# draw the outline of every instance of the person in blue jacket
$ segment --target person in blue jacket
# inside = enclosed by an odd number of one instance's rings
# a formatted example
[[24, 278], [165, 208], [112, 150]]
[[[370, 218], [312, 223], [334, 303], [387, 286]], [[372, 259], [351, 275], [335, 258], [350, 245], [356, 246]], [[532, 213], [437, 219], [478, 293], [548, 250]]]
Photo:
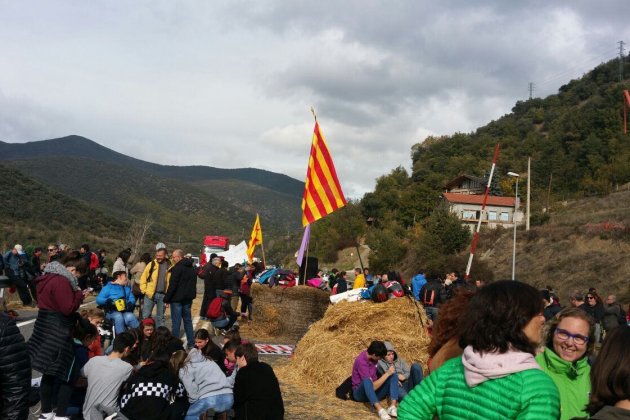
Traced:
[[103, 287], [96, 299], [98, 305], [104, 306], [106, 313], [106, 318], [112, 321], [114, 324], [116, 334], [120, 334], [128, 328], [135, 328], [139, 326], [139, 322], [133, 312], [135, 304], [135, 298], [130, 287], [128, 285], [127, 273], [124, 271], [117, 271], [113, 273], [113, 280]]
[[417, 275], [412, 278], [411, 282], [412, 288], [412, 292], [415, 299], [419, 301], [420, 299], [420, 292], [422, 288], [427, 282], [425, 275], [424, 270], [421, 269]]

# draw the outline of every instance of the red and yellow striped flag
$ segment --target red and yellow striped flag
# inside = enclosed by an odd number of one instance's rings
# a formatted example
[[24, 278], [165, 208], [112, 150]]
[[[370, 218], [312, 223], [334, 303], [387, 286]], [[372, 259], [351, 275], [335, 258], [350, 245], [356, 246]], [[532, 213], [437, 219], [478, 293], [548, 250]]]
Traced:
[[250, 237], [247, 250], [246, 252], [248, 257], [248, 261], [250, 264], [253, 260], [254, 251], [256, 245], [261, 245], [263, 241], [262, 236], [262, 232], [260, 222], [259, 215], [257, 214], [253, 228]]
[[336, 172], [335, 168], [324, 137], [321, 132], [317, 121], [316, 120], [314, 131], [302, 203], [303, 214], [302, 219], [303, 226], [310, 224], [323, 217], [346, 205], [346, 200], [343, 194]]

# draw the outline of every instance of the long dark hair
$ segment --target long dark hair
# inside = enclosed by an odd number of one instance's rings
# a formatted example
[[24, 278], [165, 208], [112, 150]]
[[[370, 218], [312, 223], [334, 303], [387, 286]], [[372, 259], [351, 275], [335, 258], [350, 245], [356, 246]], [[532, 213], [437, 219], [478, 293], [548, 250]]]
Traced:
[[591, 415], [593, 415], [604, 406], [614, 406], [618, 401], [630, 399], [630, 350], [630, 327], [626, 325], [622, 325], [612, 330], [606, 337], [600, 352], [591, 370], [591, 392], [589, 402], [585, 410]]
[[516, 281], [504, 280], [492, 283], [480, 289], [470, 301], [466, 315], [462, 321], [460, 328], [460, 347], [464, 348], [471, 345], [476, 352], [492, 352], [505, 353], [511, 348], [532, 354], [536, 352], [537, 343], [531, 343], [522, 329], [536, 316], [543, 312], [543, 303], [538, 290], [527, 284]]
[[202, 354], [206, 357], [212, 359], [211, 352], [216, 349], [221, 350], [213, 341], [207, 329], [202, 328], [196, 331], [194, 338], [202, 340], [207, 340], [207, 344], [201, 349]]
[[119, 252], [118, 257], [122, 259], [122, 261], [126, 264], [128, 261], [131, 255], [131, 254], [130, 250], [126, 249], [123, 250]]

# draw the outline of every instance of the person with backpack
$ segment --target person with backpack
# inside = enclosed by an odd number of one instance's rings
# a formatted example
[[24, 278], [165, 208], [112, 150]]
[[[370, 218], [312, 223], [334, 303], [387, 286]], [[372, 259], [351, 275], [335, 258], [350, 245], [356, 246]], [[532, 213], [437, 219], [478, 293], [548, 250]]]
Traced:
[[188, 348], [192, 348], [194, 344], [194, 334], [191, 311], [192, 303], [196, 296], [196, 288], [197, 278], [196, 273], [192, 265], [192, 260], [184, 257], [184, 253], [182, 249], [177, 249], [172, 252], [172, 257], [175, 264], [171, 270], [171, 276], [167, 291], [163, 301], [171, 306], [172, 334], [177, 337], [180, 337], [180, 326], [183, 320], [186, 335]]
[[442, 301], [444, 289], [440, 279], [436, 277], [433, 277], [422, 287], [419, 294], [421, 302], [423, 305], [428, 319], [433, 322], [437, 319], [439, 306]]
[[155, 259], [148, 264], [143, 273], [140, 280], [140, 290], [144, 295], [143, 318], [147, 318], [151, 317], [154, 306], [156, 307], [156, 327], [163, 326], [165, 323], [164, 313], [165, 307], [164, 297], [168, 288], [171, 275], [172, 263], [167, 257], [167, 251], [164, 247], [156, 250]]
[[198, 277], [202, 278], [204, 282], [204, 293], [199, 315], [201, 320], [207, 320], [207, 315], [208, 307], [212, 301], [216, 296], [216, 288], [214, 287], [213, 278], [215, 273], [219, 270], [221, 261], [214, 252], [210, 256], [209, 262], [204, 265], [198, 272]]
[[217, 297], [211, 302], [208, 311], [207, 316], [213, 327], [225, 330], [230, 330], [238, 319], [238, 315], [231, 306], [229, 298], [232, 292], [232, 289], [227, 289], [217, 293]]

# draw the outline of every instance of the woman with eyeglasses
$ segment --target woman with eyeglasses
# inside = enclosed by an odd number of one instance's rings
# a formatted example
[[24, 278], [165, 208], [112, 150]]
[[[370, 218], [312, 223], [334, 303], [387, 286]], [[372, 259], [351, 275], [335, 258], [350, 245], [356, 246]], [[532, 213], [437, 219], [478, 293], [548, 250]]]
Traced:
[[587, 414], [585, 410], [590, 391], [590, 366], [587, 359], [594, 347], [594, 330], [593, 319], [580, 308], [568, 308], [559, 312], [557, 316], [550, 321], [548, 334], [544, 351], [536, 356], [536, 360], [542, 368], [552, 379], [558, 388], [560, 395], [561, 420], [577, 417], [585, 417]]

